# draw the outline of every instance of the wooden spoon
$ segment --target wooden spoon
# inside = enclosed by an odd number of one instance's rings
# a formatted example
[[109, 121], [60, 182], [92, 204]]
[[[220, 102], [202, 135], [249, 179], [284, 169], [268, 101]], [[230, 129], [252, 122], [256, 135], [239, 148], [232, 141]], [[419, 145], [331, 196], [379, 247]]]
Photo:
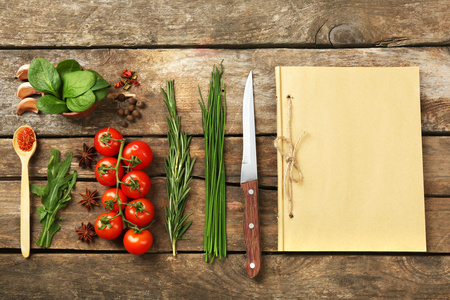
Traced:
[[[28, 164], [30, 159], [35, 152], [37, 144], [36, 136], [34, 131], [31, 127], [27, 126], [21, 126], [15, 131], [13, 139], [13, 145], [16, 152], [20, 158], [22, 166], [21, 185], [21, 196], [20, 213], [21, 217], [20, 226], [21, 252], [26, 259], [30, 253], [30, 192], [29, 185]], [[35, 141], [32, 147], [29, 151], [24, 151], [20, 149], [18, 142], [18, 136], [21, 131], [26, 128], [31, 129], [34, 135]]]

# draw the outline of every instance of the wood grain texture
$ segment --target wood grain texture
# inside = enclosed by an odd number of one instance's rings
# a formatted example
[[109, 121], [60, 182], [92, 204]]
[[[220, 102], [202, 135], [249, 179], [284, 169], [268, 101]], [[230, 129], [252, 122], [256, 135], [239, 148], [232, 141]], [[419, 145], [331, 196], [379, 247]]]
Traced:
[[169, 254], [148, 254], [141, 256], [122, 254], [34, 254], [28, 261], [15, 254], [0, 254], [0, 270], [2, 285], [2, 294], [12, 298], [64, 299], [68, 298], [95, 299], [129, 298], [176, 299], [271, 299], [275, 298], [290, 299], [296, 298], [309, 299], [321, 298], [344, 299], [394, 298], [399, 299], [446, 299], [450, 293], [450, 256], [408, 256], [300, 255], [288, 254], [264, 256], [262, 272], [254, 279], [249, 279], [243, 267], [244, 255], [232, 254], [221, 263], [207, 264], [201, 254], [180, 255], [175, 259]]
[[[433, 195], [446, 196], [450, 195], [450, 177], [448, 173], [450, 166], [450, 136], [424, 136], [423, 142], [424, 182], [426, 195]], [[63, 158], [71, 151], [82, 148], [83, 143], [93, 146], [93, 138], [38, 138], [39, 146], [30, 163], [30, 177], [35, 178], [46, 178], [47, 167], [50, 156], [50, 149], [55, 148], [61, 151]], [[277, 171], [276, 150], [273, 145], [274, 136], [260, 136], [256, 138], [257, 144], [258, 177], [260, 187], [267, 188], [275, 188], [277, 184]], [[226, 182], [236, 184], [240, 183], [240, 178], [242, 155], [242, 137], [225, 137], [225, 154]], [[0, 139], [0, 150], [3, 162], [0, 166], [0, 178], [12, 179], [20, 177], [20, 169], [16, 168], [20, 161], [17, 155], [13, 152], [11, 139]], [[141, 139], [151, 146], [154, 156], [152, 164], [145, 170], [151, 177], [164, 176], [163, 160], [168, 151], [166, 138], [146, 138]], [[193, 176], [204, 179], [204, 141], [202, 137], [194, 137], [191, 142], [191, 156], [196, 156], [197, 160], [193, 170]], [[79, 178], [88, 179], [94, 179], [93, 171], [87, 168], [78, 168], [77, 158], [72, 160], [72, 168], [77, 170]], [[95, 159], [99, 160], [102, 156], [98, 155]], [[129, 142], [137, 138], [128, 138]]]
[[[120, 238], [114, 241], [108, 241], [97, 238], [94, 243], [88, 245], [77, 240], [77, 235], [74, 231], [76, 226], [80, 226], [81, 222], [93, 222], [98, 215], [105, 210], [101, 207], [96, 207], [88, 213], [83, 206], [76, 203], [82, 199], [79, 193], [84, 193], [86, 187], [91, 190], [98, 189], [100, 196], [107, 188], [93, 182], [77, 182], [76, 190], [72, 192], [73, 199], [67, 207], [61, 210], [59, 215], [64, 218], [60, 223], [61, 229], [55, 236], [52, 242], [51, 249], [103, 250], [125, 250]], [[191, 185], [191, 192], [189, 193], [186, 213], [195, 213], [189, 218], [194, 222], [184, 236], [187, 240], [181, 240], [177, 242], [177, 251], [203, 251], [204, 213], [204, 180], [192, 180]], [[2, 184], [5, 189], [5, 197], [0, 198], [0, 205], [3, 209], [0, 213], [0, 223], [6, 226], [0, 226], [0, 248], [15, 248], [20, 247], [19, 240], [19, 194], [9, 192], [20, 188], [20, 182], [12, 181], [7, 181]], [[228, 251], [244, 251], [245, 247], [243, 231], [242, 227], [244, 214], [244, 199], [241, 188], [234, 186], [227, 186], [227, 211]], [[163, 252], [172, 251], [168, 236], [164, 227], [164, 211], [163, 206], [167, 204], [165, 178], [153, 178], [151, 192], [145, 197], [151, 200], [155, 207], [155, 221], [150, 229], [155, 238], [151, 251]], [[276, 250], [277, 218], [276, 206], [277, 200], [275, 191], [269, 190], [260, 192], [260, 203], [261, 231], [266, 235], [262, 239], [263, 250]], [[41, 205], [38, 197], [31, 195], [31, 230], [32, 248], [38, 248], [34, 242], [38, 239], [41, 229], [36, 211], [37, 206]], [[42, 182], [35, 182], [38, 186], [46, 183]]]
[[18, 1], [7, 1], [0, 13], [0, 39], [3, 47], [32, 47], [36, 46], [69, 47], [77, 46], [88, 47], [94, 46], [99, 47], [115, 46], [127, 47], [180, 46], [259, 46], [263, 45], [307, 47], [322, 46], [334, 47], [351, 46], [391, 46], [448, 44], [450, 40], [448, 30], [450, 23], [448, 8], [449, 2], [445, 0], [429, 1], [424, 2], [407, 0], [396, 1], [370, 0], [360, 1], [356, 4], [349, 0], [327, 1], [274, 1], [252, 0], [244, 2], [238, 0], [222, 1], [216, 0], [207, 2], [196, 0], [187, 2], [180, 0], [171, 1], [121, 0], [88, 1], [83, 0], [72, 3], [61, 0], [33, 0], [28, 2]]
[[225, 70], [224, 81], [227, 88], [227, 117], [226, 134], [242, 134], [242, 101], [245, 83], [249, 70], [253, 70], [254, 78], [256, 134], [276, 134], [276, 112], [274, 67], [279, 65], [322, 66], [420, 66], [422, 118], [423, 132], [448, 132], [450, 127], [450, 67], [448, 63], [450, 54], [447, 47], [432, 48], [358, 49], [263, 49], [247, 50], [173, 49], [168, 50], [130, 49], [60, 50], [32, 50], [0, 51], [0, 87], [2, 122], [0, 129], [0, 136], [10, 137], [16, 128], [24, 124], [31, 125], [42, 136], [92, 135], [100, 128], [119, 125], [122, 120], [116, 113], [116, 104], [109, 101], [102, 101], [97, 109], [89, 116], [80, 120], [73, 120], [57, 115], [27, 113], [19, 117], [16, 112], [19, 101], [14, 95], [19, 84], [13, 77], [20, 66], [30, 62], [36, 57], [44, 57], [55, 63], [61, 60], [71, 58], [77, 59], [82, 65], [97, 71], [109, 82], [113, 84], [119, 80], [122, 69], [126, 68], [136, 70], [142, 85], [138, 88], [132, 88], [138, 99], [147, 102], [147, 108], [142, 111], [143, 117], [139, 121], [122, 130], [125, 135], [165, 135], [167, 131], [166, 113], [160, 90], [165, 84], [165, 80], [175, 79], [175, 93], [179, 115], [181, 116], [183, 129], [190, 134], [202, 135], [201, 112], [198, 102], [198, 85], [206, 96], [213, 65], [224, 61]]
[[[125, 251], [120, 238], [114, 241], [108, 241], [97, 238], [93, 244], [86, 244], [77, 240], [77, 235], [73, 230], [83, 222], [93, 222], [98, 215], [105, 211], [99, 206], [88, 212], [77, 202], [81, 200], [79, 193], [84, 193], [86, 187], [91, 190], [98, 189], [100, 196], [107, 188], [101, 186], [97, 183], [80, 181], [72, 193], [73, 198], [67, 207], [61, 210], [59, 214], [63, 219], [60, 223], [61, 229], [54, 237], [51, 249], [98, 250], [116, 250]], [[0, 208], [0, 248], [20, 249], [19, 236], [20, 227], [19, 198], [20, 181], [0, 181]], [[450, 252], [450, 198], [425, 198], [426, 214], [427, 251], [439, 253]], [[194, 222], [184, 236], [189, 240], [180, 240], [177, 244], [178, 251], [203, 251], [204, 213], [204, 181], [196, 179], [191, 182], [191, 191], [188, 197], [186, 213], [195, 213], [189, 218]], [[227, 243], [228, 251], [246, 251], [243, 231], [244, 209], [244, 196], [239, 186], [227, 186]], [[277, 190], [268, 190], [259, 188], [259, 204], [261, 247], [263, 251], [277, 251]], [[171, 252], [171, 247], [168, 236], [164, 227], [164, 217], [163, 206], [167, 204], [165, 178], [153, 178], [151, 191], [146, 198], [150, 199], [155, 207], [155, 221], [150, 230], [154, 236], [154, 242], [151, 252]], [[32, 249], [38, 249], [34, 242], [38, 239], [41, 229], [36, 212], [36, 208], [41, 205], [38, 197], [32, 195], [31, 202], [31, 227]], [[34, 182], [41, 185], [46, 182]]]
[[245, 201], [244, 206], [244, 215], [243, 228], [247, 257], [244, 266], [250, 278], [254, 278], [258, 273], [261, 267], [261, 255], [260, 228], [258, 197], [259, 193], [258, 188], [258, 180], [252, 180], [254, 181], [245, 182], [241, 184], [244, 194]]
[[[46, 177], [47, 171], [47, 167], [50, 157], [50, 148], [57, 148], [61, 153], [63, 158], [71, 151], [77, 153], [76, 149], [82, 149], [83, 142], [93, 147], [93, 137], [89, 138], [38, 138], [39, 146], [35, 154], [30, 162], [30, 176], [33, 178], [41, 178]], [[260, 178], [259, 182], [260, 186], [271, 187], [276, 187], [276, 151], [273, 145], [273, 137], [263, 137], [257, 137], [258, 160], [259, 166], [258, 172]], [[225, 154], [226, 182], [239, 184], [242, 158], [242, 147], [243, 143], [241, 137], [226, 137], [225, 141], [224, 152]], [[151, 146], [154, 157], [150, 166], [144, 170], [152, 177], [159, 176], [165, 176], [164, 165], [164, 158], [168, 152], [168, 147], [167, 138], [156, 138], [139, 138]], [[18, 157], [11, 149], [12, 139], [0, 139], [0, 152], [3, 156], [2, 158], [3, 162], [0, 166], [0, 178], [19, 178], [21, 169], [17, 169], [17, 163], [21, 163]], [[191, 142], [190, 147], [191, 157], [198, 157], [193, 170], [193, 176], [204, 178], [204, 141], [203, 137], [194, 137]], [[72, 168], [77, 170], [79, 178], [88, 179], [95, 179], [93, 169], [95, 165], [94, 163], [92, 170], [85, 167], [80, 169], [77, 158], [72, 159]], [[96, 161], [100, 160], [102, 156], [97, 154]], [[128, 138], [127, 141], [137, 140], [135, 138]]]

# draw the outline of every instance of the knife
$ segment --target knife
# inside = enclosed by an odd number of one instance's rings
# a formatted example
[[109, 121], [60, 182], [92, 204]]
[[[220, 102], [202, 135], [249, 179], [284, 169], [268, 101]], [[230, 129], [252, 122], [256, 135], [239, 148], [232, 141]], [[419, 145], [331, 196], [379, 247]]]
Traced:
[[250, 72], [246, 83], [243, 100], [243, 156], [241, 170], [241, 183], [245, 196], [244, 229], [244, 235], [247, 253], [247, 258], [244, 266], [250, 278], [255, 277], [259, 272], [261, 264], [260, 230], [259, 228], [258, 195], [257, 164], [256, 147], [254, 109], [252, 72]]

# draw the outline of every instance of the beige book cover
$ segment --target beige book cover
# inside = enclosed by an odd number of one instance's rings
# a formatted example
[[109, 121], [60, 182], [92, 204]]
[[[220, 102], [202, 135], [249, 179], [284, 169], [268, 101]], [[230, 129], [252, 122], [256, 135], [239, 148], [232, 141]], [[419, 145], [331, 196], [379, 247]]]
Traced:
[[[277, 133], [279, 137], [284, 136], [294, 144], [302, 133], [306, 131], [293, 156], [304, 178], [297, 183], [291, 182], [291, 206], [286, 196], [290, 185], [286, 181], [287, 159], [278, 151], [278, 250], [283, 251], [426, 251], [426, 243], [421, 130], [419, 67], [276, 67], [277, 109]], [[279, 141], [280, 150], [288, 154], [289, 150], [286, 142]], [[299, 177], [293, 168], [294, 178]], [[289, 110], [289, 100], [292, 104]]]

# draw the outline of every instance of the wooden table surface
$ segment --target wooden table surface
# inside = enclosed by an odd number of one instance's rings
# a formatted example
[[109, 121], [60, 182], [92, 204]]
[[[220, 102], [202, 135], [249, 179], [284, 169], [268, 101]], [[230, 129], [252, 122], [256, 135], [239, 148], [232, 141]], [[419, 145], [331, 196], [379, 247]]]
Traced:
[[[348, 0], [322, 1], [233, 1], [181, 1], [115, 0], [93, 1], [32, 0], [28, 1], [4, 1], [0, 15], [0, 154], [2, 161], [0, 169], [0, 281], [2, 298], [210, 298], [342, 298], [346, 299], [389, 298], [448, 298], [450, 294], [450, 51], [450, 1], [352, 1]], [[420, 66], [427, 253], [277, 253], [277, 205], [276, 152], [272, 145], [276, 132], [275, 67], [279, 65], [328, 66]], [[33, 244], [41, 230], [36, 210], [40, 203], [38, 198], [32, 196], [32, 250], [30, 259], [24, 259], [20, 253], [19, 230], [20, 162], [12, 147], [12, 137], [16, 128], [26, 124], [36, 129], [39, 146], [30, 164], [30, 181], [44, 186], [51, 148], [60, 149], [63, 157], [86, 143], [93, 146], [93, 137], [97, 130], [110, 126], [119, 128], [129, 140], [143, 139], [152, 147], [155, 156], [151, 167], [146, 170], [153, 180], [149, 196], [156, 208], [156, 221], [151, 229], [155, 239], [151, 252], [141, 256], [128, 255], [120, 241], [106, 241], [98, 238], [91, 245], [78, 241], [74, 229], [82, 222], [92, 221], [104, 210], [97, 207], [88, 212], [78, 203], [85, 188], [98, 189], [100, 194], [107, 189], [96, 183], [92, 170], [79, 168], [75, 158], [71, 169], [80, 172], [71, 203], [61, 211], [61, 230], [55, 235], [50, 249], [43, 250]], [[137, 71], [142, 86], [130, 90], [147, 103], [142, 119], [124, 129], [120, 128], [121, 118], [115, 114], [115, 102], [103, 100], [94, 113], [82, 120], [73, 120], [57, 115], [27, 113], [17, 117], [18, 98], [14, 95], [20, 83], [13, 78], [17, 69], [37, 57], [43, 57], [54, 63], [71, 58], [100, 73], [113, 85], [124, 68]], [[227, 207], [228, 257], [221, 263], [205, 264], [203, 250], [204, 188], [204, 155], [200, 109], [198, 103], [198, 85], [206, 94], [212, 67], [222, 61], [224, 65], [228, 108], [225, 144]], [[163, 160], [167, 153], [165, 109], [159, 88], [173, 78], [183, 129], [192, 135], [191, 154], [197, 157], [187, 211], [194, 213], [192, 226], [178, 245], [179, 254], [174, 259], [164, 224], [163, 208], [167, 201]], [[246, 77], [251, 69], [254, 73], [254, 81], [263, 258], [261, 273], [254, 279], [249, 279], [244, 269], [245, 251], [242, 228], [244, 198], [239, 183], [242, 142], [241, 104]]]

